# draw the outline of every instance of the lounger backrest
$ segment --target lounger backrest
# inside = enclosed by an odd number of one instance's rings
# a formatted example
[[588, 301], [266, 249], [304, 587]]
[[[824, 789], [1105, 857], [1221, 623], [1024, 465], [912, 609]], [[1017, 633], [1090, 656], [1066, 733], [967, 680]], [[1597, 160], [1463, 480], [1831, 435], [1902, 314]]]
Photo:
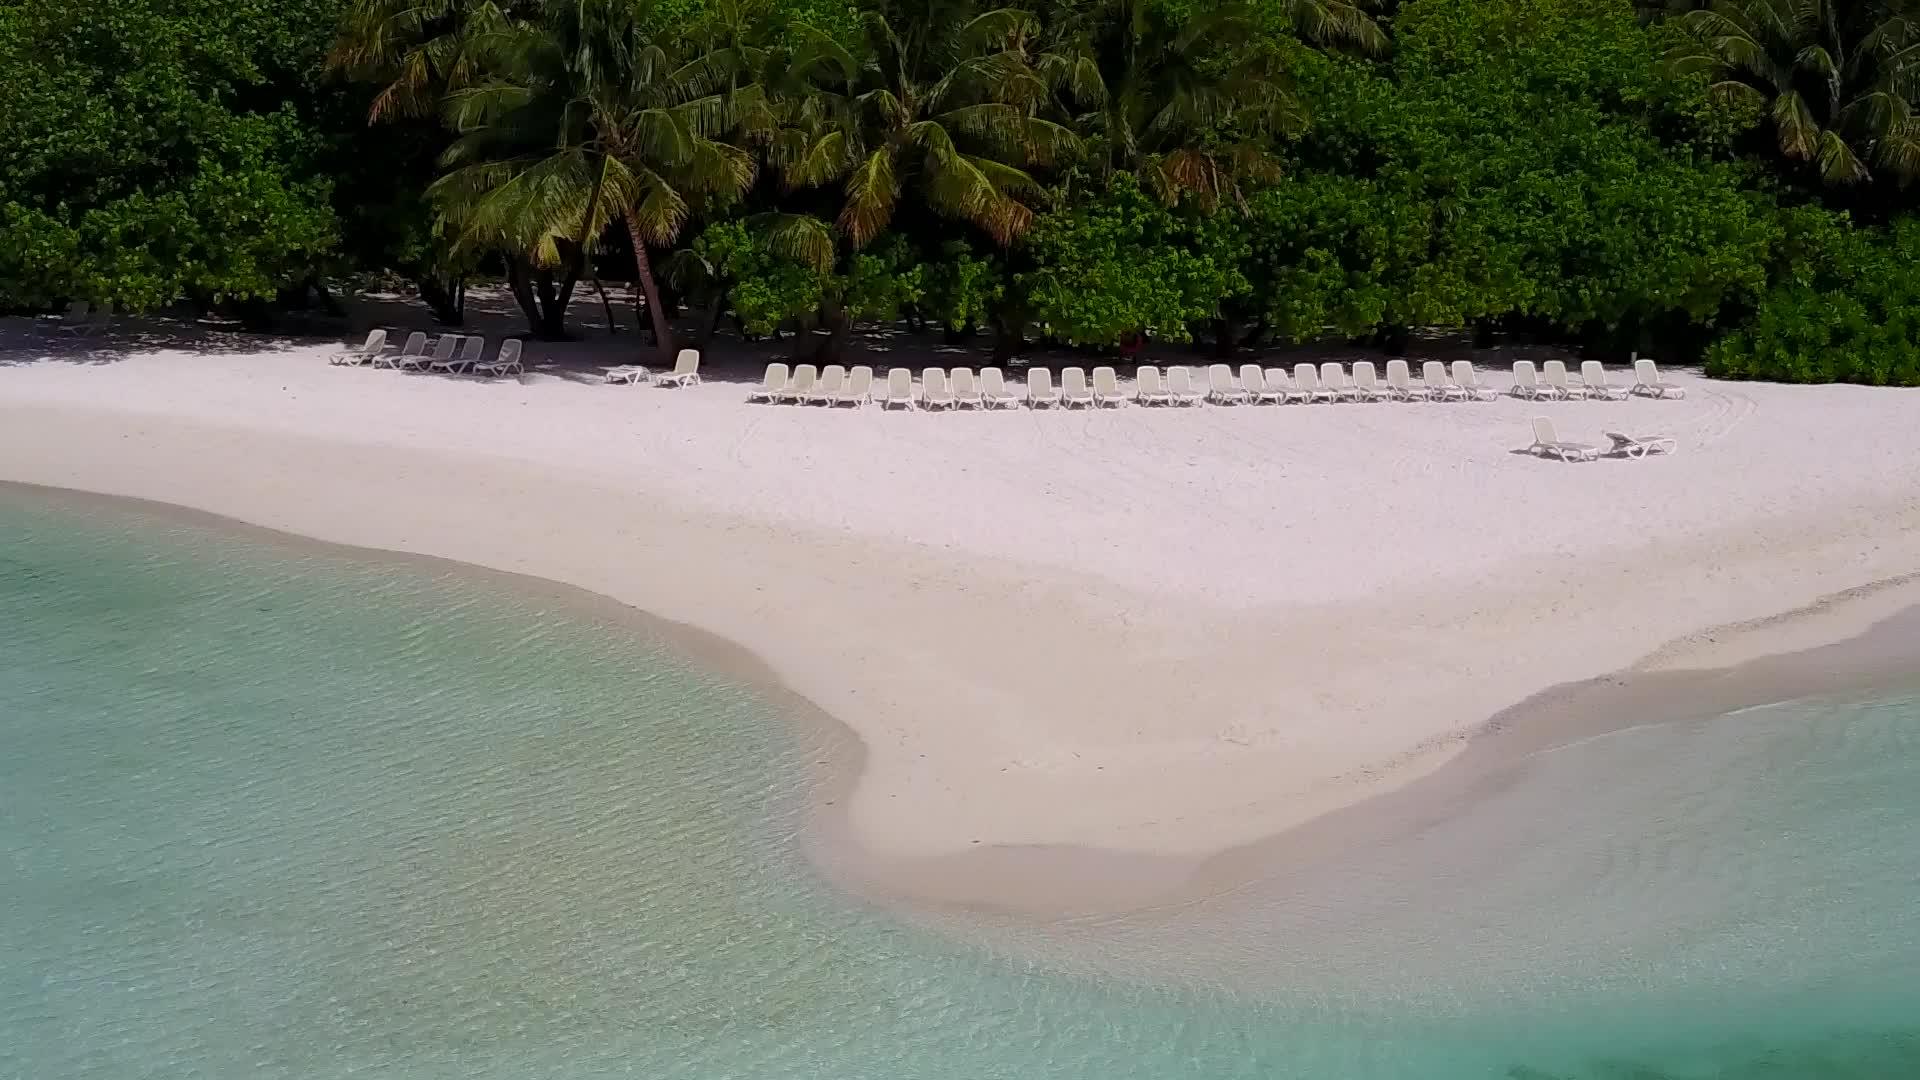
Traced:
[[1638, 384], [1649, 387], [1656, 387], [1660, 385], [1660, 376], [1654, 361], [1650, 359], [1636, 359], [1633, 364]]
[[1318, 369], [1310, 363], [1300, 363], [1294, 367], [1294, 380], [1297, 388], [1302, 391], [1311, 392], [1319, 388]]
[[857, 401], [865, 397], [871, 389], [873, 374], [871, 367], [862, 365], [852, 368], [846, 386], [840, 395], [841, 399]]
[[424, 332], [415, 331], [410, 334], [404, 344], [402, 355], [419, 355], [425, 351], [427, 336]]
[[892, 402], [910, 402], [912, 398], [912, 373], [908, 368], [896, 367], [889, 370], [887, 384], [887, 401]]
[[1512, 367], [1512, 373], [1516, 386], [1525, 387], [1538, 386], [1537, 372], [1531, 360], [1517, 360]]
[[374, 354], [384, 349], [387, 333], [383, 328], [370, 331], [359, 351], [363, 354]]
[[700, 358], [700, 354], [696, 349], [681, 349], [677, 354], [675, 366], [671, 374], [678, 376], [697, 374]]
[[451, 334], [443, 334], [437, 341], [432, 356], [436, 360], [451, 359], [461, 342], [461, 336]]
[[476, 362], [482, 359], [486, 345], [486, 337], [477, 335], [468, 337], [463, 341], [460, 356], [463, 361]]
[[1536, 443], [1546, 445], [1554, 445], [1558, 443], [1557, 435], [1550, 417], [1535, 417], [1532, 422]]
[[1078, 367], [1067, 367], [1061, 371], [1061, 387], [1063, 396], [1071, 398], [1083, 398], [1089, 395], [1085, 371]]
[[1097, 395], [1105, 397], [1119, 397], [1119, 389], [1115, 369], [1109, 366], [1101, 366], [1095, 368], [1092, 373], [1093, 388]]
[[921, 378], [923, 401], [946, 400], [952, 397], [945, 370], [937, 367], [930, 367], [923, 370]]
[[996, 367], [981, 369], [979, 374], [983, 396], [994, 398], [1004, 398], [1010, 396], [1004, 382], [1004, 376], [1002, 370]]
[[973, 369], [962, 367], [952, 369], [950, 376], [954, 395], [957, 399], [967, 401], [978, 401], [980, 397]]
[[834, 364], [825, 367], [821, 372], [815, 387], [815, 396], [832, 396], [837, 395], [843, 383], [845, 376], [844, 365]]
[[71, 320], [79, 320], [88, 318], [92, 313], [92, 305], [90, 301], [85, 300], [71, 301], [63, 319]]
[[1543, 365], [1543, 373], [1546, 381], [1549, 385], [1559, 389], [1567, 389], [1570, 385], [1568, 373], [1563, 361], [1556, 359], [1545, 361]]
[[1582, 381], [1590, 388], [1604, 390], [1608, 388], [1607, 376], [1604, 367], [1598, 360], [1587, 360], [1582, 362], [1581, 369]]
[[1462, 360], [1455, 360], [1452, 365], [1452, 376], [1456, 384], [1463, 388], [1470, 389], [1478, 386], [1477, 370], [1470, 361]]
[[1136, 370], [1136, 397], [1154, 397], [1163, 395], [1165, 392], [1161, 384], [1161, 374], [1157, 365], [1139, 365]]
[[1055, 396], [1049, 369], [1043, 368], [1029, 368], [1027, 375], [1028, 395], [1030, 400], [1053, 400]]
[[1266, 387], [1262, 372], [1258, 365], [1246, 364], [1239, 367], [1239, 380], [1242, 388], [1250, 394], [1258, 395], [1266, 393]]
[[1192, 392], [1191, 378], [1189, 369], [1184, 366], [1175, 366], [1167, 369], [1166, 373], [1167, 387], [1170, 394], [1174, 396], [1189, 396]]
[[1230, 392], [1238, 389], [1232, 371], [1228, 365], [1222, 364], [1213, 364], [1208, 367], [1207, 374], [1209, 388], [1215, 392]]
[[1320, 381], [1326, 388], [1339, 389], [1347, 384], [1347, 376], [1344, 368], [1337, 362], [1327, 362], [1322, 364], [1319, 370]]
[[501, 343], [495, 360], [495, 364], [513, 364], [519, 361], [523, 346], [522, 339], [509, 339]]
[[797, 394], [804, 394], [811, 391], [817, 379], [818, 375], [816, 366], [812, 364], [800, 364], [793, 371], [791, 381], [788, 388], [790, 393]]
[[1367, 389], [1377, 389], [1378, 385], [1377, 369], [1371, 361], [1360, 361], [1353, 365], [1352, 372], [1355, 383], [1359, 387]]
[[1289, 377], [1285, 369], [1277, 367], [1266, 369], [1263, 374], [1263, 380], [1266, 390], [1270, 393], [1288, 392], [1292, 389]]
[[1423, 363], [1422, 378], [1423, 382], [1431, 389], [1445, 388], [1448, 384], [1448, 378], [1444, 364], [1436, 360], [1430, 360]]
[[781, 391], [786, 387], [789, 377], [789, 366], [783, 362], [774, 362], [767, 365], [763, 378], [762, 388], [765, 393], [776, 393]]
[[1411, 388], [1411, 374], [1409, 364], [1404, 359], [1395, 359], [1387, 361], [1386, 372], [1386, 381], [1388, 385], [1396, 389], [1405, 390]]

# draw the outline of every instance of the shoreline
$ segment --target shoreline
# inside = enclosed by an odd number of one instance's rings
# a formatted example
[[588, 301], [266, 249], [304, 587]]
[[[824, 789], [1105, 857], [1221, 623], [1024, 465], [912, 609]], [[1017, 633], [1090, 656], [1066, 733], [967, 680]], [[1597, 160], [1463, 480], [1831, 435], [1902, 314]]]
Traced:
[[[1512, 452], [1534, 404], [1122, 411], [1088, 414], [856, 414], [743, 406], [740, 386], [717, 380], [686, 391], [608, 388], [550, 374], [490, 383], [326, 367], [318, 346], [252, 353], [128, 352], [77, 364], [0, 353], [0, 478], [167, 504], [344, 548], [418, 556], [556, 583], [731, 643], [757, 664], [756, 686], [786, 688], [860, 749], [831, 796], [836, 814], [813, 841], [821, 865], [857, 880], [868, 859], [968, 866], [971, 851], [990, 848], [1006, 869], [991, 876], [956, 870], [956, 900], [998, 878], [996, 903], [1039, 910], [1144, 906], [1215, 858], [1419, 779], [1458, 754], [1489, 717], [1547, 689], [1634, 667], [1656, 647], [1697, 664], [1720, 656], [1700, 628], [1742, 624], [1920, 568], [1920, 438], [1908, 422], [1911, 393], [1693, 383], [1688, 402], [1566, 403], [1563, 423], [1679, 431], [1683, 452], [1667, 460], [1561, 468]], [[1794, 620], [1795, 635], [1843, 638], [1845, 617]]]
[[[1791, 701], [1920, 687], [1920, 572], [1849, 589], [1801, 607], [1740, 624], [1707, 628], [1651, 651], [1643, 661], [1613, 674], [1550, 688], [1501, 710], [1462, 738], [1459, 751], [1431, 770], [1260, 839], [1211, 852], [1175, 856], [1068, 845], [989, 845], [949, 855], [914, 856], [876, 852], [861, 845], [846, 808], [866, 764], [867, 748], [858, 733], [785, 683], [770, 664], [739, 643], [582, 587], [437, 556], [336, 543], [156, 500], [0, 479], [0, 495], [83, 513], [93, 508], [231, 536], [280, 550], [469, 577], [523, 597], [564, 607], [572, 617], [637, 635], [688, 663], [746, 686], [825, 749], [804, 767], [812, 796], [802, 848], [823, 877], [858, 900], [897, 907], [925, 920], [978, 917], [1023, 924], [1150, 912], [1168, 914], [1192, 904], [1259, 888], [1264, 881], [1310, 871], [1316, 862], [1353, 846], [1402, 835], [1419, 822], [1455, 814], [1533, 756], [1640, 726], [1683, 723]], [[1740, 659], [1712, 667], [1699, 661], [1727, 655]], [[1821, 643], [1804, 644], [1810, 629]]]

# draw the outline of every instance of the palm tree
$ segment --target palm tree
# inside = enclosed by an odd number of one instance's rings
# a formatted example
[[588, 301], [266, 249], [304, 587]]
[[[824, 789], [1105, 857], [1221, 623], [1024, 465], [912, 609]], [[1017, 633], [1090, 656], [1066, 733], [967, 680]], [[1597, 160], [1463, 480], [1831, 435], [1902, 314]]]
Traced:
[[866, 15], [864, 49], [859, 53], [816, 33], [789, 57], [776, 53], [764, 83], [778, 106], [779, 129], [772, 136], [770, 158], [789, 190], [838, 185], [842, 196], [835, 226], [858, 249], [885, 230], [901, 200], [913, 197], [937, 214], [973, 223], [1004, 247], [1028, 228], [1033, 212], [1023, 199], [1038, 195], [1042, 187], [1027, 169], [1056, 164], [1075, 153], [1078, 140], [1066, 126], [1037, 116], [1047, 91], [1025, 52], [1039, 25], [1029, 13], [1004, 9], [975, 14], [963, 7], [936, 7], [896, 28], [881, 11]]
[[1678, 72], [1705, 72], [1712, 81], [1710, 91], [1720, 101], [1763, 108], [1769, 114], [1780, 154], [1792, 161], [1811, 163], [1825, 183], [1848, 184], [1869, 180], [1876, 169], [1904, 186], [1920, 174], [1920, 129], [1912, 108], [1920, 87], [1920, 4], [1912, 0], [1700, 0], [1677, 18], [1688, 38], [1669, 52], [1668, 61]]
[[1169, 206], [1189, 197], [1209, 211], [1224, 200], [1240, 202], [1242, 182], [1277, 176], [1278, 160], [1272, 151], [1273, 140], [1303, 128], [1306, 116], [1275, 51], [1261, 43], [1256, 15], [1246, 7], [1228, 4], [1198, 10], [1181, 21], [1152, 0], [1099, 0], [1061, 26], [1061, 45], [1042, 62], [1041, 69], [1088, 135], [1091, 155], [1100, 170], [1134, 172]]
[[647, 247], [670, 244], [692, 213], [733, 201], [751, 185], [755, 169], [751, 154], [723, 138], [739, 127], [742, 94], [706, 90], [699, 58], [676, 57], [646, 33], [644, 7], [627, 0], [576, 0], [549, 6], [539, 24], [494, 32], [485, 47], [485, 75], [447, 95], [446, 114], [460, 136], [442, 159], [452, 168], [430, 191], [465, 242], [529, 252], [548, 264], [572, 254], [580, 259], [615, 222], [623, 226], [634, 250], [639, 286], [661, 351], [672, 350], [672, 340]]
[[499, 37], [538, 20], [545, 6], [544, 0], [356, 0], [346, 12], [328, 61], [331, 68], [359, 80], [382, 83], [370, 106], [369, 120], [435, 115], [447, 90], [480, 77], [485, 50]]

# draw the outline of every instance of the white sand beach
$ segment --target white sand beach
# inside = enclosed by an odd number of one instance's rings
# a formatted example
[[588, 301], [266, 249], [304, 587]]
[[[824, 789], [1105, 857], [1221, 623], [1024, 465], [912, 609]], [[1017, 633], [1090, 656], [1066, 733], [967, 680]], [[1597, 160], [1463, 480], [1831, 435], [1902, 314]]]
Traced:
[[[334, 542], [444, 557], [577, 585], [738, 642], [864, 741], [868, 756], [845, 819], [861, 846], [886, 855], [939, 855], [986, 845], [1056, 844], [1185, 857], [1263, 837], [1432, 768], [1493, 714], [1549, 686], [1721, 647], [1702, 630], [1767, 618], [1838, 592], [1920, 571], [1920, 391], [1717, 383], [1674, 372], [1685, 401], [1361, 405], [930, 414], [745, 405], [747, 368], [688, 390], [609, 386], [552, 369], [494, 382], [328, 366], [329, 346], [239, 340], [214, 349], [47, 343], [10, 319], [0, 337], [0, 479], [157, 500]], [[1552, 415], [1564, 439], [1602, 443], [1602, 429], [1674, 436], [1671, 458], [1567, 465], [1522, 454], [1534, 414]], [[1829, 616], [1817, 635], [1834, 640], [1859, 628]], [[563, 349], [529, 345], [535, 364]]]

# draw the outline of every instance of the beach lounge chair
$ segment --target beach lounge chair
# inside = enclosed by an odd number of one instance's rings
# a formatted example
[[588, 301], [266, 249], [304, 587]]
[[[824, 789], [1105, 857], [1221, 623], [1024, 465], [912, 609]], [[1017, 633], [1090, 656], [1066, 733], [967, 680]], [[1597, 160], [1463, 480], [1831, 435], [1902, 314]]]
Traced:
[[1060, 399], [1052, 383], [1051, 372], [1044, 368], [1029, 368], [1027, 374], [1027, 407], [1034, 409], [1059, 406]]
[[1293, 399], [1293, 389], [1290, 377], [1284, 367], [1266, 368], [1262, 374], [1262, 393], [1258, 396], [1257, 401], [1275, 404], [1284, 404]]
[[1245, 404], [1249, 399], [1248, 391], [1236, 382], [1231, 368], [1224, 364], [1213, 364], [1208, 367], [1207, 372], [1208, 385], [1207, 400], [1216, 404]]
[[1498, 399], [1498, 394], [1490, 387], [1480, 381], [1476, 367], [1468, 360], [1456, 360], [1451, 364], [1452, 380], [1461, 390], [1466, 400], [1481, 401], [1493, 401]]
[[1583, 362], [1581, 368], [1582, 382], [1589, 397], [1604, 400], [1624, 400], [1627, 396], [1626, 391], [1610, 384], [1605, 368], [1599, 361], [1588, 360]]
[[1613, 431], [1603, 431], [1603, 435], [1613, 443], [1607, 452], [1609, 456], [1621, 456], [1629, 458], [1642, 458], [1651, 453], [1671, 454], [1676, 450], [1676, 440], [1666, 436], [1633, 436]]
[[924, 369], [921, 379], [921, 401], [922, 407], [929, 410], [938, 408], [953, 409], [957, 407], [957, 402], [950, 386], [944, 369], [934, 367]]
[[1173, 404], [1184, 406], [1201, 404], [1205, 398], [1204, 393], [1193, 385], [1191, 370], [1182, 364], [1168, 368], [1165, 373], [1169, 398]]
[[873, 372], [870, 366], [860, 365], [852, 368], [846, 383], [841, 389], [840, 393], [828, 403], [831, 408], [846, 405], [857, 408], [864, 407], [868, 402], [873, 380]]
[[451, 361], [464, 338], [460, 334], [442, 334], [436, 341], [432, 353], [401, 357], [396, 366], [399, 370], [421, 370], [444, 361]]
[[1555, 456], [1564, 461], [1592, 461], [1597, 457], [1597, 449], [1588, 445], [1559, 441], [1551, 419], [1544, 417], [1535, 417], [1532, 422], [1534, 441], [1527, 451], [1542, 456]]
[[1095, 398], [1087, 383], [1085, 371], [1077, 366], [1061, 369], [1061, 400], [1063, 405], [1069, 408], [1077, 406], [1090, 407], [1095, 406]]
[[1545, 361], [1543, 365], [1543, 379], [1551, 394], [1556, 397], [1569, 400], [1584, 400], [1587, 395], [1586, 388], [1572, 381], [1563, 361], [1555, 359]]
[[789, 377], [789, 366], [782, 361], [767, 364], [760, 386], [750, 391], [747, 398], [748, 402], [774, 403], [785, 390]]
[[458, 355], [445, 359], [435, 359], [429, 366], [430, 370], [454, 373], [470, 368], [482, 359], [486, 343], [485, 336], [476, 336], [463, 337]]
[[1369, 361], [1355, 362], [1352, 368], [1352, 375], [1355, 400], [1376, 402], [1388, 400], [1388, 396], [1381, 386], [1375, 365]]
[[777, 399], [785, 403], [798, 404], [804, 403], [812, 393], [818, 374], [816, 366], [812, 364], [800, 364], [795, 367], [786, 386]]
[[1666, 382], [1662, 378], [1653, 359], [1639, 359], [1636, 353], [1633, 362], [1636, 379], [1635, 385], [1631, 388], [1630, 393], [1656, 398], [1669, 398], [1680, 399], [1685, 397], [1685, 389]]
[[42, 321], [37, 328], [44, 333], [56, 333], [68, 326], [75, 325], [90, 319], [92, 311], [92, 303], [85, 300], [70, 301], [64, 312], [42, 316]]
[[1429, 393], [1425, 387], [1415, 385], [1412, 379], [1410, 367], [1405, 359], [1394, 359], [1387, 362], [1385, 379], [1388, 394], [1393, 400], [1406, 401], [1425, 400]]
[[885, 394], [881, 401], [883, 411], [890, 408], [899, 407], [910, 409], [917, 407], [913, 397], [913, 387], [912, 372], [903, 366], [889, 369]]
[[1554, 396], [1553, 392], [1540, 381], [1535, 365], [1529, 360], [1519, 360], [1514, 362], [1512, 367], [1513, 383], [1511, 394], [1515, 397], [1530, 400], [1541, 400]]
[[983, 404], [989, 409], [998, 408], [1013, 408], [1018, 406], [1019, 398], [1006, 386], [1002, 369], [995, 367], [980, 370], [981, 391]]
[[985, 404], [972, 368], [961, 367], [950, 370], [949, 377], [956, 406], [967, 408], [980, 408]]
[[474, 375], [496, 376], [503, 375], [510, 372], [517, 375], [524, 373], [521, 359], [523, 344], [521, 339], [507, 339], [501, 343], [494, 359], [486, 362], [475, 362], [470, 369]]
[[603, 380], [608, 383], [622, 382], [628, 385], [636, 385], [653, 382], [654, 378], [650, 368], [642, 365], [620, 365], [603, 371]]
[[1293, 376], [1296, 400], [1309, 403], [1325, 400], [1335, 400], [1332, 396], [1326, 395], [1319, 381], [1318, 368], [1310, 363], [1295, 364]]
[[1098, 407], [1122, 408], [1126, 405], [1127, 399], [1120, 389], [1115, 369], [1110, 366], [1100, 366], [1093, 369], [1092, 376], [1092, 389], [1094, 404]]
[[1257, 364], [1244, 364], [1238, 368], [1237, 383], [1245, 395], [1245, 401], [1254, 404], [1275, 402], [1275, 398], [1269, 394], [1263, 371]]
[[409, 335], [400, 351], [396, 353], [383, 353], [372, 358], [371, 362], [374, 367], [384, 366], [397, 368], [412, 357], [422, 354], [426, 348], [427, 334], [416, 330]]
[[1135, 388], [1135, 400], [1142, 405], [1165, 405], [1171, 403], [1171, 398], [1162, 381], [1160, 369], [1157, 365], [1141, 365], [1136, 369]]
[[670, 371], [656, 376], [653, 381], [656, 385], [666, 387], [681, 387], [698, 384], [700, 380], [699, 372], [700, 354], [696, 349], [679, 349], [674, 368]]
[[90, 336], [109, 327], [112, 315], [111, 306], [92, 305], [82, 300], [69, 309], [69, 315], [61, 319], [56, 325], [57, 332], [81, 337]]
[[370, 331], [362, 345], [356, 348], [345, 349], [335, 353], [328, 359], [330, 363], [337, 365], [357, 366], [372, 360], [384, 352], [386, 346], [387, 332], [384, 328]]
[[1450, 378], [1443, 363], [1436, 360], [1428, 360], [1423, 363], [1422, 380], [1424, 395], [1428, 400], [1448, 401], [1463, 400], [1468, 396], [1466, 391]]
[[1335, 362], [1327, 362], [1320, 365], [1319, 374], [1321, 393], [1326, 401], [1355, 400], [1354, 384], [1344, 366]]
[[845, 367], [840, 364], [830, 364], [823, 368], [811, 392], [805, 400], [805, 404], [829, 405], [837, 398], [844, 384], [845, 378]]

